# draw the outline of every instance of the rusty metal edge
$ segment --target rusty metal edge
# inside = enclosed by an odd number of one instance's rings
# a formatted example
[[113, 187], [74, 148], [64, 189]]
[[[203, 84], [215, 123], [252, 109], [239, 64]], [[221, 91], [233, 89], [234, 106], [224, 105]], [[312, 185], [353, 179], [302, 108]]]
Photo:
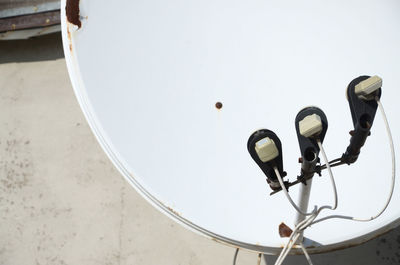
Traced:
[[60, 6], [60, 1], [58, 0], [49, 0], [41, 1], [45, 3], [38, 3], [34, 1], [28, 1], [30, 0], [19, 3], [20, 4], [6, 3], [0, 4], [0, 18], [12, 17], [16, 16], [25, 15], [43, 12], [55, 10], [58, 10]]
[[40, 13], [21, 16], [9, 17], [0, 19], [0, 33], [2, 32], [18, 30], [44, 27], [59, 24], [61, 24], [60, 17], [60, 10], [54, 10], [56, 11], [51, 11]]

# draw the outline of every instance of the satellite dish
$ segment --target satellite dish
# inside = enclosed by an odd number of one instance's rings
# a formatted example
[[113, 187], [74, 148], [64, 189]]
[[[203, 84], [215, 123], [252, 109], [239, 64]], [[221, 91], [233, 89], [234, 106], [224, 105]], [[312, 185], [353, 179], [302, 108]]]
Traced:
[[[187, 228], [220, 242], [264, 253], [277, 254], [288, 240], [279, 236], [278, 227], [283, 222], [292, 229], [297, 215], [281, 191], [270, 197], [270, 189], [263, 172], [248, 153], [247, 142], [253, 132], [262, 128], [272, 129], [282, 142], [283, 166], [288, 175], [286, 179], [295, 180], [300, 171], [298, 160], [300, 152], [294, 121], [298, 112], [306, 106], [317, 106], [325, 113], [329, 124], [323, 143], [328, 156], [332, 159], [342, 155], [349, 143], [348, 131], [354, 128], [345, 94], [348, 82], [361, 75], [378, 75], [384, 79], [381, 99], [387, 110], [395, 142], [400, 142], [399, 93], [400, 77], [400, 1], [347, 1], [343, 2], [293, 1], [239, 1], [217, 0], [187, 1], [122, 1], [112, 4], [108, 1], [88, 1], [68, 0], [68, 13], [64, 8], [67, 3], [62, 0], [62, 24], [64, 50], [70, 76], [79, 103], [96, 137], [106, 153], [128, 182], [155, 207]], [[390, 188], [391, 158], [383, 122], [378, 113], [370, 136], [355, 164], [334, 168], [339, 201], [336, 214], [370, 217], [383, 205]], [[357, 223], [341, 219], [331, 219], [308, 228], [305, 232], [305, 245], [310, 253], [319, 253], [360, 244], [396, 227], [400, 221], [400, 190], [395, 190], [392, 202], [381, 217], [371, 222]], [[324, 171], [322, 177], [314, 177], [309, 206], [327, 204], [333, 200], [328, 175]], [[296, 199], [300, 188], [299, 184], [290, 188], [290, 195]], [[292, 253], [301, 253], [297, 248]]]

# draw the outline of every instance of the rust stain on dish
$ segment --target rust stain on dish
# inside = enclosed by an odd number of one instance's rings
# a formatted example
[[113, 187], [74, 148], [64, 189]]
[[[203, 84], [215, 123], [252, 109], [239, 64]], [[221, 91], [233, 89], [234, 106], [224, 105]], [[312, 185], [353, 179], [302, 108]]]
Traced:
[[[300, 246], [296, 244], [295, 243], [292, 247], [292, 249], [290, 251], [290, 255], [300, 255], [304, 253], [302, 252], [301, 251]], [[285, 244], [280, 244], [279, 248], [283, 249], [284, 247], [285, 249]]]
[[217, 102], [215, 105], [215, 106], [219, 111], [223, 106], [223, 104], [221, 102]]
[[69, 25], [67, 25], [67, 35], [69, 43], [69, 49], [72, 54], [73, 47], [72, 49], [72, 47], [71, 34], [69, 29]]
[[290, 237], [290, 236], [292, 233], [293, 232], [291, 228], [286, 225], [286, 224], [282, 222], [279, 226], [279, 233], [280, 237]]
[[69, 22], [77, 26], [79, 27], [77, 28], [81, 28], [81, 22], [79, 12], [80, 14], [79, 5], [79, 0], [67, 0], [66, 6], [65, 11], [66, 9], [66, 14], [68, 22]]
[[176, 215], [180, 216], [182, 215], [170, 207], [167, 206], [168, 210], [169, 210]]

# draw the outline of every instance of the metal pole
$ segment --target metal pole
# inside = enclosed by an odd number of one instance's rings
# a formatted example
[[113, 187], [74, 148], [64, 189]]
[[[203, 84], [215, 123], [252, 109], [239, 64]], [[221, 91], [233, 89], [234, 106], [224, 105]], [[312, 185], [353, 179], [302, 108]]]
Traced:
[[[302, 183], [300, 184], [300, 188], [298, 201], [298, 205], [299, 209], [303, 212], [308, 212], [308, 207], [310, 196], [312, 184], [312, 178], [314, 174], [315, 167], [318, 160], [317, 156], [315, 153], [309, 157], [306, 157], [310, 159], [302, 159], [302, 175], [307, 179], [306, 184]], [[302, 221], [306, 218], [306, 216], [302, 214], [297, 212], [295, 224], [296, 225]], [[303, 240], [303, 233], [301, 233], [298, 242], [302, 242]]]
[[[306, 182], [307, 184], [308, 185], [301, 184], [300, 187], [299, 200], [298, 205], [301, 211], [306, 212], [308, 211], [308, 207], [311, 190], [312, 183], [312, 179], [310, 179]], [[299, 213], [297, 213], [296, 219], [295, 223], [296, 225], [305, 219], [306, 216], [303, 215]]]

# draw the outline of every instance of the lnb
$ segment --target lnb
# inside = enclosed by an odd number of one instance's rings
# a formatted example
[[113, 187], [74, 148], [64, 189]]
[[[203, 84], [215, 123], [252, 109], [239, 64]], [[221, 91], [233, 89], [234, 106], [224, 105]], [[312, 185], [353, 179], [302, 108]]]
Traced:
[[371, 127], [372, 127], [378, 105], [376, 99], [380, 99], [381, 95], [382, 79], [377, 76], [360, 76], [351, 81], [347, 88], [347, 97], [349, 104], [353, 122], [354, 130], [350, 131], [351, 138], [350, 139], [350, 143], [345, 152], [342, 156], [341, 161], [348, 164], [356, 162], [360, 153], [360, 149], [364, 145], [367, 138], [370, 134]]
[[[264, 173], [266, 175], [268, 184], [270, 185], [271, 189], [275, 191], [281, 189], [279, 181], [274, 171], [274, 167], [276, 167], [282, 177], [286, 176], [286, 172], [283, 171], [283, 165], [281, 141], [273, 131], [265, 129], [261, 129], [256, 131], [249, 137], [247, 145], [248, 151], [253, 159]], [[289, 184], [286, 181], [285, 184]]]
[[297, 179], [305, 184], [306, 180], [311, 179], [316, 171], [317, 162], [319, 164], [319, 155], [320, 149], [318, 145], [318, 140], [322, 143], [325, 137], [327, 130], [328, 126], [328, 122], [326, 116], [322, 110], [317, 107], [307, 107], [299, 111], [295, 119], [295, 125], [299, 144], [300, 152], [301, 156], [299, 160], [301, 163], [301, 170], [300, 175]]

